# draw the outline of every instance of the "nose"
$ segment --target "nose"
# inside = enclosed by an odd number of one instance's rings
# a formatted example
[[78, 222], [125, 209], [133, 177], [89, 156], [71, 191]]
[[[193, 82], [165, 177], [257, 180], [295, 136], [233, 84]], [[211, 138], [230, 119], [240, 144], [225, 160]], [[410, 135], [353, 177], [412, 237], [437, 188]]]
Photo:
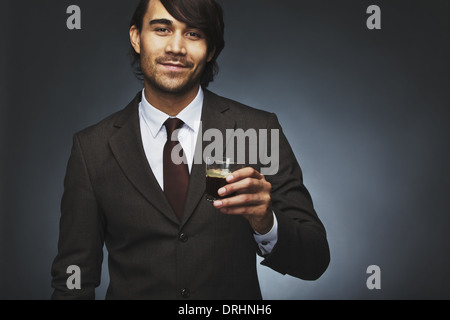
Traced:
[[182, 34], [178, 32], [175, 32], [170, 38], [169, 36], [168, 42], [166, 48], [166, 53], [170, 53], [180, 55], [186, 55], [187, 52], [185, 46], [185, 40]]

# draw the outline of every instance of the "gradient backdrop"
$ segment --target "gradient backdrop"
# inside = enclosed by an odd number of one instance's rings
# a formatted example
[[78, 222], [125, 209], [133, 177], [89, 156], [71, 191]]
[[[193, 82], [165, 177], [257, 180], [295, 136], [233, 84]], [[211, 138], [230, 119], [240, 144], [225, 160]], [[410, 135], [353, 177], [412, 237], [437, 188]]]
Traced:
[[[226, 47], [220, 59], [221, 72], [210, 88], [217, 93], [258, 108], [276, 112], [303, 170], [305, 182], [311, 193], [317, 210], [327, 229], [332, 258], [329, 269], [318, 281], [309, 282], [278, 274], [264, 267], [259, 267], [263, 296], [267, 299], [450, 299], [450, 237], [450, 176], [449, 129], [450, 101], [450, 1], [316, 0], [300, 1], [222, 0], [226, 23]], [[108, 115], [124, 107], [142, 86], [133, 76], [128, 59], [128, 24], [137, 1], [1, 0], [1, 96], [0, 123], [1, 131], [0, 299], [48, 299], [51, 293], [50, 270], [58, 239], [59, 208], [66, 165], [70, 152], [73, 133], [99, 121]], [[71, 3], [81, 6], [82, 31], [71, 31], [66, 28], [66, 9]], [[366, 8], [372, 4], [379, 5], [382, 11], [382, 30], [368, 30]], [[374, 264], [381, 268], [381, 290], [368, 290], [366, 268]], [[108, 276], [106, 268], [97, 298], [104, 299]]]

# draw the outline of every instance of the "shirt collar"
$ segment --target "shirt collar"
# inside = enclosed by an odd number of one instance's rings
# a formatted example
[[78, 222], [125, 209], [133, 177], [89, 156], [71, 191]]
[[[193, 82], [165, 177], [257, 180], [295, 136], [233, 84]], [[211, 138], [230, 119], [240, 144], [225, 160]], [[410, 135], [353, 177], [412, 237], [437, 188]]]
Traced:
[[[203, 104], [204, 94], [200, 85], [199, 90], [195, 99], [176, 116], [178, 118], [184, 122], [187, 126], [197, 134], [199, 129], [199, 125], [201, 120], [201, 116]], [[148, 126], [154, 139], [160, 131], [163, 126], [165, 121], [171, 116], [159, 110], [153, 106], [146, 100], [145, 95], [145, 89], [143, 89], [141, 102], [142, 112], [144, 119]]]

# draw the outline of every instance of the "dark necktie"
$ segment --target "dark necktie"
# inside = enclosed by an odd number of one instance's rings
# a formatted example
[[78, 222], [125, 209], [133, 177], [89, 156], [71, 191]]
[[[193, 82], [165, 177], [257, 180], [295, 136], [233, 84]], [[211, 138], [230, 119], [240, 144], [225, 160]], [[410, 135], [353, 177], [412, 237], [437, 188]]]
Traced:
[[[164, 124], [167, 131], [167, 141], [164, 147], [163, 156], [164, 192], [168, 200], [179, 219], [181, 220], [185, 204], [189, 181], [189, 173], [185, 155], [181, 145], [177, 147], [179, 143], [177, 135], [172, 142], [172, 133], [183, 126], [184, 122], [177, 118], [169, 118]], [[180, 152], [174, 152], [174, 159], [172, 159], [172, 150], [176, 147]], [[175, 164], [180, 162], [182, 158], [183, 161], [179, 164]]]

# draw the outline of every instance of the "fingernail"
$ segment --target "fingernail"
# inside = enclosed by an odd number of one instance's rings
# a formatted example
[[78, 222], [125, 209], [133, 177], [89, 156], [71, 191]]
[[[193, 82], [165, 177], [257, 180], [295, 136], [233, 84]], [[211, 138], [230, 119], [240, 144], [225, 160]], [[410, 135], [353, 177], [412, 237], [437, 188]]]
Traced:
[[229, 182], [233, 180], [234, 179], [233, 175], [229, 175], [229, 177], [228, 175], [226, 179], [227, 181], [228, 182]]
[[218, 200], [219, 201], [215, 201], [214, 204], [215, 207], [219, 207], [222, 206], [222, 201]]
[[221, 195], [225, 193], [226, 191], [226, 189], [224, 188], [222, 188], [218, 190], [218, 193]]

